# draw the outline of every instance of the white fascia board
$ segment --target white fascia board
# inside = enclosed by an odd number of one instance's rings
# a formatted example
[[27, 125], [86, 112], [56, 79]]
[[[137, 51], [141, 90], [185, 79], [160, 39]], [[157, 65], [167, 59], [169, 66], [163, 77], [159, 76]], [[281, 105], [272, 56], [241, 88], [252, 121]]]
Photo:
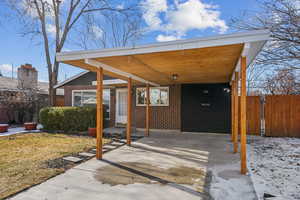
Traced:
[[[246, 57], [247, 67], [250, 65], [251, 65], [255, 58], [261, 50], [265, 44], [266, 43], [266, 39], [265, 41], [258, 41], [250, 43], [248, 43], [244, 44], [243, 50], [241, 56], [242, 57]], [[240, 67], [241, 59], [240, 57], [235, 68], [234, 72], [238, 72], [240, 71]], [[235, 79], [235, 73], [233, 73], [231, 77], [231, 81]]]
[[[125, 84], [128, 82], [120, 79], [111, 79], [109, 80], [103, 80], [103, 85], [114, 85], [121, 84]], [[97, 85], [97, 81], [92, 81], [92, 85]]]
[[117, 74], [124, 77], [131, 78], [134, 80], [147, 84], [149, 84], [155, 86], [159, 86], [159, 84], [149, 81], [146, 80], [134, 75], [120, 70], [103, 63], [92, 59], [85, 59], [85, 63], [95, 67], [100, 68], [100, 67], [107, 71]]
[[168, 42], [164, 42], [147, 45], [145, 45], [129, 48], [115, 48], [98, 50], [88, 51], [81, 51], [65, 52], [57, 53], [56, 56], [57, 61], [61, 62], [64, 61], [94, 58], [131, 55], [148, 53], [159, 52], [172, 51], [190, 49], [210, 47], [237, 44], [247, 43], [251, 42], [268, 40], [269, 36], [269, 30], [256, 30], [242, 33], [228, 34], [211, 37], [208, 37], [192, 39], [180, 40]]

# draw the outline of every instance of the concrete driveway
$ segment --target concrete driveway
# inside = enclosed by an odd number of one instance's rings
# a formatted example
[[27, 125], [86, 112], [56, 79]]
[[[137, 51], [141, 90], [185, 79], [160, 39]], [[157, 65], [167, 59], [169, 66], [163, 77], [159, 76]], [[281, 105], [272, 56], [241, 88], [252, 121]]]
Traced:
[[[96, 199], [119, 200], [117, 199], [128, 200], [140, 199], [147, 200], [162, 199], [166, 200], [171, 199], [189, 200], [198, 199], [213, 199], [212, 196], [216, 199], [255, 199], [252, 185], [249, 177], [239, 175], [239, 154], [232, 154], [227, 149], [229, 141], [229, 135], [221, 134], [195, 133], [152, 133], [150, 137], [141, 139], [133, 143], [131, 147], [125, 146], [104, 154], [104, 160], [100, 161], [93, 159], [79, 165], [69, 170], [65, 173], [57, 176], [45, 182], [15, 196], [10, 199], [19, 200], [41, 200], [45, 199], [50, 200], [91, 200]], [[228, 188], [227, 184], [238, 183]], [[243, 183], [243, 187], [238, 186]]]

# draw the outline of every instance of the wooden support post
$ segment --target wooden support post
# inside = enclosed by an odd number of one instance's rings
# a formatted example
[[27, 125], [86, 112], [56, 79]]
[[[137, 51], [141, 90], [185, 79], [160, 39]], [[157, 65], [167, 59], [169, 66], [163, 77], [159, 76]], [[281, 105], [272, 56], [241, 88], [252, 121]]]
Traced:
[[126, 133], [127, 145], [131, 145], [131, 107], [132, 105], [131, 98], [132, 100], [131, 95], [132, 83], [132, 79], [130, 78], [128, 78], [128, 85], [127, 87], [128, 91], [127, 108], [127, 129]]
[[241, 134], [240, 138], [241, 148], [240, 152], [241, 154], [241, 172], [242, 174], [246, 174], [247, 172], [246, 153], [246, 142], [247, 138], [246, 133], [246, 57], [242, 57], [241, 60], [241, 95], [240, 99], [241, 103], [240, 114], [241, 112], [241, 125], [240, 123], [241, 129]]
[[234, 89], [234, 121], [234, 128], [233, 126], [234, 131], [233, 152], [236, 153], [238, 152], [238, 127], [239, 127], [238, 123], [239, 123], [238, 115], [239, 109], [238, 111], [239, 104], [238, 89], [239, 73], [237, 72], [235, 72], [235, 79], [234, 84], [235, 82]]
[[102, 144], [103, 132], [103, 69], [101, 68], [99, 68], [97, 72], [97, 89], [96, 96], [97, 104], [96, 102], [97, 108], [96, 106], [97, 111], [96, 114], [96, 127], [97, 131], [96, 140], [96, 158], [98, 159], [102, 159], [102, 148], [103, 142]]
[[149, 128], [151, 127], [149, 127], [150, 121], [150, 93], [149, 84], [147, 84], [146, 89], [146, 97], [147, 95], [146, 102], [146, 136], [149, 136], [150, 134]]
[[235, 80], [231, 81], [231, 141], [234, 142], [234, 99], [235, 101], [234, 96]]

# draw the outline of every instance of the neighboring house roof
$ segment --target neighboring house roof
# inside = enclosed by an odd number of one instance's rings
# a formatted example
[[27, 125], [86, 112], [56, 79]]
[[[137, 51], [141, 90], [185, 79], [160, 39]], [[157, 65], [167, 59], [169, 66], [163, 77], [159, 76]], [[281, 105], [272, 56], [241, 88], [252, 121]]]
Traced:
[[[71, 77], [65, 80], [54, 86], [54, 88], [59, 88], [63, 86], [67, 85], [71, 82], [89, 73], [91, 71], [86, 71], [82, 72]], [[110, 79], [112, 78], [107, 76], [107, 78], [110, 78], [106, 80], [103, 80], [103, 85], [107, 86], [118, 85], [127, 83], [126, 81], [118, 79]], [[90, 82], [91, 85], [96, 85], [96, 81], [95, 79]], [[88, 83], [82, 83], [82, 85], [86, 85]]]
[[[11, 91], [18, 90], [18, 79], [14, 78], [7, 77], [1, 76], [0, 77], [0, 90], [5, 91]], [[38, 82], [38, 85], [39, 93], [44, 94], [48, 94], [49, 83], [47, 82]], [[57, 95], [64, 95], [64, 90], [62, 89], [57, 89]]]
[[54, 88], [57, 88], [61, 87], [70, 82], [88, 73], [90, 71], [84, 71], [67, 79], [54, 86]]

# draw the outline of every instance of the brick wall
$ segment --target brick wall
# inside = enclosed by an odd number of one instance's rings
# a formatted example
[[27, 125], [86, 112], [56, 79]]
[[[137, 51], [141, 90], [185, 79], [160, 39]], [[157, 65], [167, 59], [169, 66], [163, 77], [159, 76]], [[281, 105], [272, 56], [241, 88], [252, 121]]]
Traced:
[[[169, 106], [150, 106], [150, 129], [181, 129], [181, 85], [170, 85], [169, 88]], [[132, 116], [132, 126], [139, 128], [145, 128], [145, 121], [146, 111], [145, 106], [136, 106], [136, 89], [134, 88], [132, 92], [132, 109], [133, 107]], [[88, 85], [90, 86], [64, 86], [65, 92], [65, 106], [72, 106], [72, 90], [96, 89], [96, 86]], [[116, 93], [115, 89], [111, 89], [110, 109], [110, 119], [109, 126], [115, 126], [116, 98]]]

